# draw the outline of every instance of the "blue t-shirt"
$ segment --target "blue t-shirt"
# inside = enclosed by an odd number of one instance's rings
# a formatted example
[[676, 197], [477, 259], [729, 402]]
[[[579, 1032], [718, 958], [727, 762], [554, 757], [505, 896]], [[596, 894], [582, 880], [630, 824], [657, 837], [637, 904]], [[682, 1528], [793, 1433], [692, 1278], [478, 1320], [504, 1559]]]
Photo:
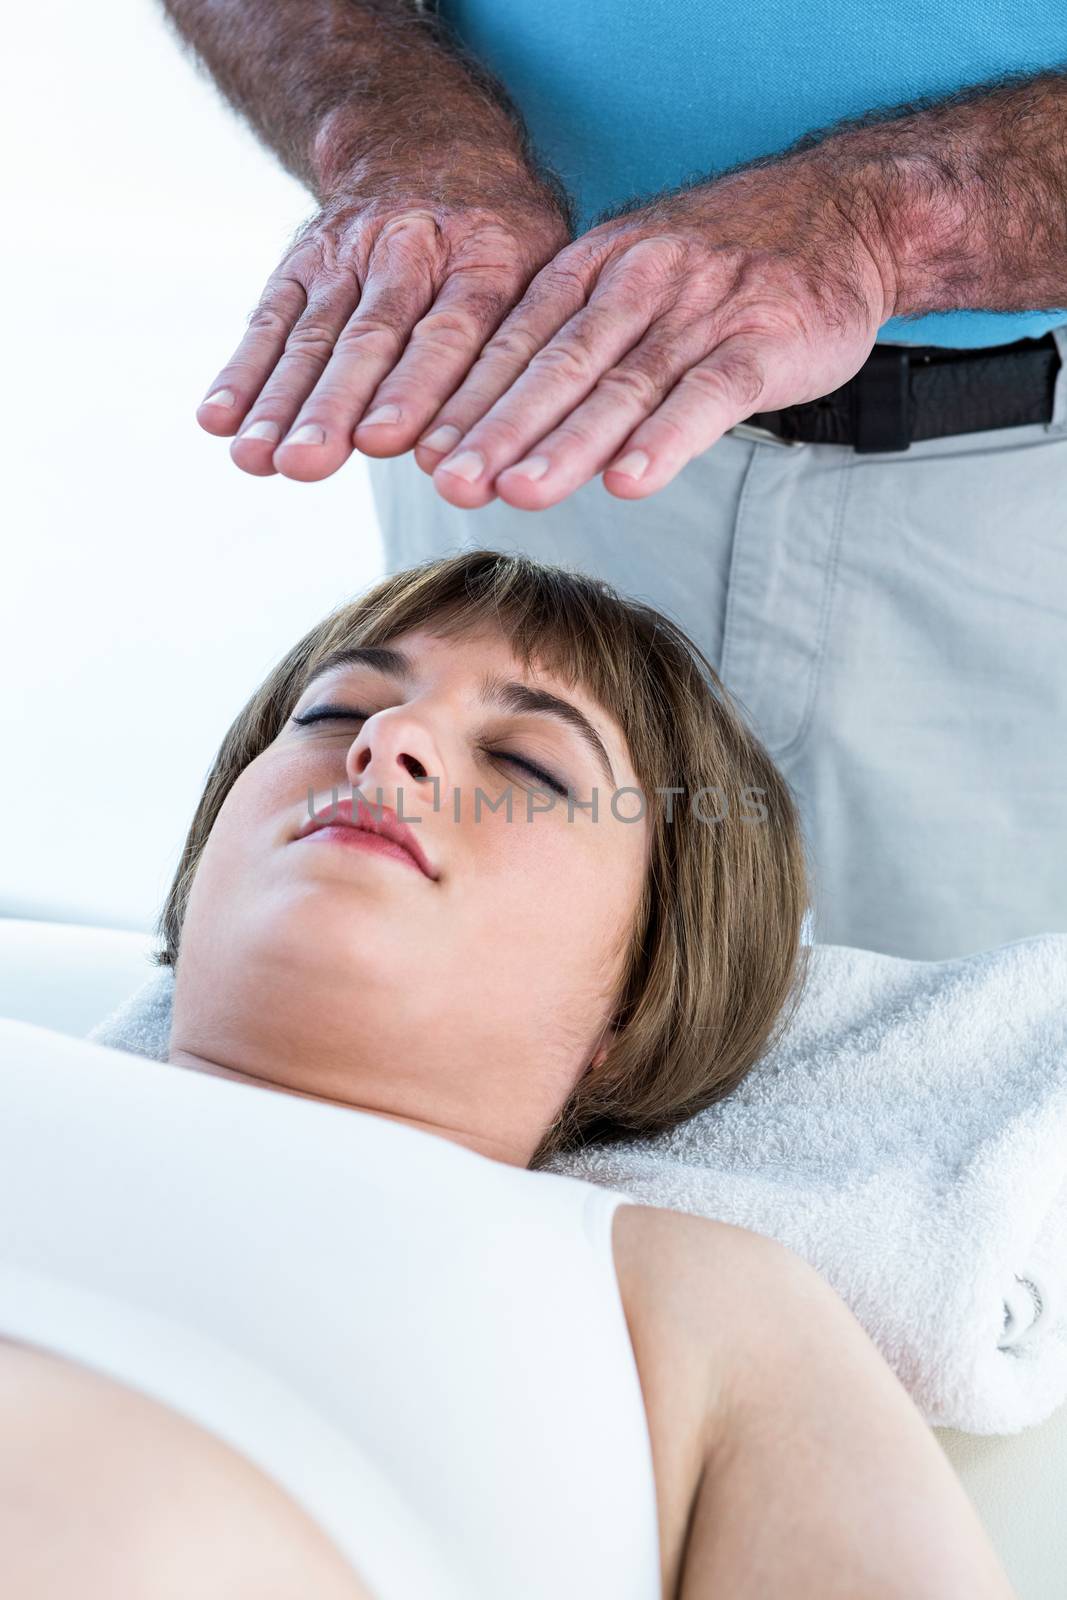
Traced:
[[[709, 178], [738, 163], [776, 152], [830, 123], [1019, 73], [1031, 74], [1067, 64], [1067, 3], [1049, 0], [1022, 6], [1003, 0], [891, 0], [861, 5], [849, 0], [767, 0], [755, 6], [683, 4], [678, 0], [439, 0], [438, 11], [454, 36], [503, 83], [521, 112], [540, 157], [558, 173], [575, 203], [578, 234], [594, 225], [600, 213], [629, 200], [636, 205], [694, 178]], [[1040, 336], [1067, 320], [1067, 308], [1024, 311], [957, 310], [889, 320], [879, 329], [878, 342], [980, 347]]]

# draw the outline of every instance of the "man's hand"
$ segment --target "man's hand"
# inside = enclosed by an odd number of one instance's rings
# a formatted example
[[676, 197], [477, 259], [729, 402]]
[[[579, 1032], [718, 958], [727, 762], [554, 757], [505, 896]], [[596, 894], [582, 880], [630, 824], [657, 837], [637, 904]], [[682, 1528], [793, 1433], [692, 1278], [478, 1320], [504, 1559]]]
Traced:
[[[342, 466], [355, 448], [389, 456], [409, 449], [462, 379], [490, 336], [536, 274], [571, 238], [559, 210], [517, 161], [512, 168], [493, 168], [492, 182], [420, 174], [404, 185], [394, 177], [377, 188], [362, 183], [358, 195], [334, 194], [300, 233], [271, 277], [236, 352], [218, 374], [196, 416], [201, 426], [214, 435], [233, 436], [231, 459], [252, 475], [280, 474], [303, 482], [324, 479]], [[399, 409], [397, 417], [375, 421], [373, 414], [386, 405]]]
[[[646, 497], [664, 486], [692, 459], [745, 417], [824, 396], [849, 380], [867, 360], [880, 325], [893, 314], [894, 271], [874, 207], [861, 185], [822, 165], [817, 156], [796, 157], [681, 192], [594, 227], [541, 269], [451, 398], [434, 416], [415, 457], [445, 500], [465, 508], [481, 507], [498, 495], [516, 508], [534, 510], [552, 506], [600, 472], [609, 492], [627, 500]], [[445, 459], [428, 441], [444, 425], [460, 430]]]

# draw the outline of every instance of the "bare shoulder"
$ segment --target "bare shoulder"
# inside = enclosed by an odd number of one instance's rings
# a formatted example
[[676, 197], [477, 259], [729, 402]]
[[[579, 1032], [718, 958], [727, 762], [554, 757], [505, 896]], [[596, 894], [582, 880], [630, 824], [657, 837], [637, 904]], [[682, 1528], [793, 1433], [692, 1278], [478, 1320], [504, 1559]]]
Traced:
[[966, 1492], [911, 1397], [845, 1301], [808, 1261], [776, 1240], [724, 1223], [643, 1206], [618, 1207], [614, 1239], [618, 1276], [645, 1395], [656, 1465], [664, 1600], [698, 1600], [715, 1593], [748, 1600], [774, 1593], [806, 1600], [877, 1594], [887, 1600], [942, 1600], [945, 1595], [967, 1595], [970, 1600], [1017, 1600]]
[[714, 1266], [732, 1264], [741, 1260], [765, 1263], [768, 1270], [788, 1270], [794, 1264], [803, 1271], [807, 1266], [799, 1256], [778, 1241], [737, 1225], [680, 1211], [628, 1202], [619, 1206], [615, 1213], [614, 1240], [616, 1259], [655, 1273], [665, 1251], [670, 1257], [670, 1273], [675, 1272], [680, 1258], [691, 1257], [695, 1262]]
[[181, 1590], [211, 1600], [254, 1594], [261, 1600], [312, 1592], [323, 1600], [371, 1600], [371, 1595], [332, 1541], [277, 1482], [219, 1438], [165, 1405], [78, 1362], [0, 1337], [0, 1540], [10, 1592], [25, 1600], [45, 1600], [57, 1594], [77, 1594], [81, 1600], [109, 1600], [119, 1593], [160, 1600]]
[[715, 1448], [742, 1372], [741, 1353], [755, 1292], [804, 1263], [775, 1241], [728, 1223], [656, 1207], [627, 1203], [616, 1208], [612, 1233], [616, 1272], [643, 1392], [653, 1454], [660, 1528], [662, 1593], [668, 1599], [678, 1594], [693, 1509], [705, 1463]]
[[684, 1356], [689, 1379], [699, 1384], [712, 1418], [719, 1407], [731, 1367], [731, 1354], [738, 1344], [738, 1309], [759, 1293], [791, 1278], [797, 1281], [814, 1270], [780, 1242], [734, 1224], [658, 1207], [627, 1203], [616, 1209], [613, 1236], [615, 1264], [628, 1321], [671, 1345], [672, 1357]]
[[662, 1208], [631, 1204], [616, 1208], [613, 1238], [616, 1269], [630, 1331], [640, 1337], [651, 1375], [666, 1382], [659, 1365], [669, 1361], [690, 1413], [701, 1417], [703, 1455], [717, 1446], [727, 1419], [760, 1378], [762, 1360], [772, 1349], [800, 1351], [808, 1341], [791, 1321], [789, 1309], [813, 1320], [819, 1331], [812, 1342], [839, 1337], [864, 1345], [880, 1361], [866, 1333], [827, 1281], [800, 1255], [776, 1239], [727, 1222]]

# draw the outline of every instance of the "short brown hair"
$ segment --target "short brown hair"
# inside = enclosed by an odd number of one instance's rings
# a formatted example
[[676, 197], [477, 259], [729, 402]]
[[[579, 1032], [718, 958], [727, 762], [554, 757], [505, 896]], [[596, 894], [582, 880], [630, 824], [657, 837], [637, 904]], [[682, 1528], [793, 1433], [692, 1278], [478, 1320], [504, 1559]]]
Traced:
[[[380, 645], [419, 627], [454, 638], [493, 626], [528, 670], [533, 662], [589, 693], [620, 724], [644, 797], [676, 791], [674, 806], [648, 803], [649, 867], [628, 941], [614, 1021], [616, 1035], [603, 1062], [580, 1078], [527, 1165], [534, 1170], [558, 1152], [667, 1130], [729, 1094], [775, 1041], [794, 1011], [807, 978], [809, 950], [800, 938], [809, 896], [809, 877], [801, 824], [791, 790], [708, 661], [678, 625], [648, 605], [623, 597], [604, 580], [513, 554], [478, 548], [426, 562], [383, 579], [312, 628], [271, 671], [229, 727], [210, 773], [156, 929], [164, 942], [155, 962], [176, 965], [184, 914], [198, 862], [225, 797], [243, 769], [275, 740], [320, 663], [333, 651], [353, 645]], [[753, 819], [746, 804], [764, 812]]]

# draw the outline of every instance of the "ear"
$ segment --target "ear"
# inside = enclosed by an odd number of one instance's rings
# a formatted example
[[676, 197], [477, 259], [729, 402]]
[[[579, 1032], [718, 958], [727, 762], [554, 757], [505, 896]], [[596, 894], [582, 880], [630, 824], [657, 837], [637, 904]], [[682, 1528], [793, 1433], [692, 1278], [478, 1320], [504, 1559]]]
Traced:
[[616, 1030], [609, 1025], [604, 1031], [594, 1052], [593, 1056], [582, 1077], [600, 1066], [606, 1057], [616, 1036]]

